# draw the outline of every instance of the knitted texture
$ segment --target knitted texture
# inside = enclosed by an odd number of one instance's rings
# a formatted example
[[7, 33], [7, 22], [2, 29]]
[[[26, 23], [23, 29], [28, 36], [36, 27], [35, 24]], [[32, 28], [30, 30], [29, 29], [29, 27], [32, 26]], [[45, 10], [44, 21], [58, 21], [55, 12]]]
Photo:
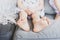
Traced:
[[19, 10], [18, 9], [16, 6], [17, 0], [0, 0], [0, 24], [4, 24], [4, 25], [8, 23], [8, 22], [12, 23], [16, 23], [15, 18], [16, 20], [17, 15], [16, 12], [17, 14]]

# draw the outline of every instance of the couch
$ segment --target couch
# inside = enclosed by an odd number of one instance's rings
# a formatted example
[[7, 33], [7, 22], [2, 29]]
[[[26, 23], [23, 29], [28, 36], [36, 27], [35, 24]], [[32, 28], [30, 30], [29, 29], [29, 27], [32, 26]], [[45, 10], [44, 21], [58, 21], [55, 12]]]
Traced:
[[[60, 21], [55, 21], [54, 19], [56, 14], [54, 9], [50, 6], [48, 1], [50, 0], [45, 0], [45, 4], [44, 2], [45, 6], [45, 13], [46, 15], [45, 16], [49, 17], [51, 20], [51, 25], [50, 25], [46, 28], [40, 32], [39, 33], [35, 33], [31, 31], [27, 32], [26, 32], [22, 30], [18, 27], [16, 29], [13, 40], [60, 40]], [[29, 23], [31, 23], [31, 20], [29, 20]], [[33, 25], [31, 24], [30, 24], [31, 26]]]

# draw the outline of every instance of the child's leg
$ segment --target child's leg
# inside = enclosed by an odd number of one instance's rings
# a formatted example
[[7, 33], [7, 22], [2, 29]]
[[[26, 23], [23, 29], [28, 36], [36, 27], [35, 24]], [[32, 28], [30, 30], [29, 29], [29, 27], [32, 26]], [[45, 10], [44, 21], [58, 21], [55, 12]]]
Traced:
[[22, 9], [27, 12], [28, 15], [31, 15], [32, 14], [28, 8], [26, 7], [25, 6], [23, 2], [25, 0], [18, 0], [18, 6], [21, 10]]
[[28, 16], [26, 12], [25, 13], [25, 8], [23, 4], [23, 0], [18, 0], [18, 6], [20, 9], [21, 10], [22, 10], [19, 15], [20, 17], [18, 21], [17, 22], [18, 26], [24, 30], [27, 31], [31, 30], [30, 29], [30, 28], [28, 24], [27, 17]]
[[21, 11], [21, 13], [19, 15], [20, 17], [18, 21], [17, 20], [17, 25], [21, 28], [26, 31], [29, 31], [30, 29], [27, 18], [27, 13], [25, 11]]
[[55, 6], [56, 6], [58, 11], [56, 17], [55, 18], [56, 20], [60, 20], [60, 0], [54, 0]]
[[33, 30], [35, 32], [39, 32], [41, 30], [39, 22], [40, 22], [40, 17], [36, 14], [32, 14], [33, 23], [34, 27]]
[[[43, 12], [42, 14], [40, 10], [40, 12], [36, 10], [32, 15], [33, 23], [34, 27], [33, 30], [34, 32], [38, 32], [42, 30], [46, 27], [47, 27], [49, 23], [49, 19], [45, 17], [40, 18], [40, 16], [44, 15]], [[41, 0], [40, 3], [40, 9], [42, 9], [43, 11], [44, 5], [44, 0]]]
[[54, 0], [55, 5], [57, 8], [59, 12], [60, 10], [60, 0]]
[[23, 9], [24, 11], [25, 8], [23, 4], [23, 1], [22, 0], [18, 0], [18, 4], [17, 2], [18, 6], [18, 8]]
[[55, 20], [60, 20], [60, 14], [56, 14]]

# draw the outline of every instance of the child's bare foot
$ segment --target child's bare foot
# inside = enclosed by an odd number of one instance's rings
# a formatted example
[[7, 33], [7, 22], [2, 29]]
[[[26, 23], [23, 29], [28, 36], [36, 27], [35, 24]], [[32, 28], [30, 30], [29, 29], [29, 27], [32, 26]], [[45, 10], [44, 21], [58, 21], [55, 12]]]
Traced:
[[50, 20], [48, 18], [44, 17], [41, 19], [36, 15], [32, 15], [33, 17], [33, 21], [34, 27], [33, 31], [36, 32], [38, 32], [42, 30], [47, 27], [50, 23]]
[[17, 20], [17, 25], [21, 28], [26, 31], [29, 31], [30, 29], [27, 18], [27, 12], [26, 14], [23, 10], [20, 14], [20, 17], [18, 21]]
[[56, 21], [60, 20], [60, 14], [57, 14], [55, 18], [55, 20], [58, 20]]
[[42, 19], [46, 21], [49, 25], [51, 24], [51, 20], [50, 19], [46, 17], [42, 17]]

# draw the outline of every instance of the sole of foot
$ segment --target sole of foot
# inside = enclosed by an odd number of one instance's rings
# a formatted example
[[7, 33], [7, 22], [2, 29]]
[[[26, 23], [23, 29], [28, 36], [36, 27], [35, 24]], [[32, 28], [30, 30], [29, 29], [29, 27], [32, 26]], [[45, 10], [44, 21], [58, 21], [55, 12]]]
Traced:
[[44, 29], [50, 24], [50, 20], [45, 17], [44, 17], [38, 21], [34, 23], [34, 26], [33, 31], [37, 33], [38, 32], [42, 31]]
[[27, 31], [27, 33], [30, 29], [27, 18], [27, 13], [24, 11], [23, 11], [19, 14], [20, 16], [20, 17], [18, 21], [17, 20], [17, 25], [25, 31]]

